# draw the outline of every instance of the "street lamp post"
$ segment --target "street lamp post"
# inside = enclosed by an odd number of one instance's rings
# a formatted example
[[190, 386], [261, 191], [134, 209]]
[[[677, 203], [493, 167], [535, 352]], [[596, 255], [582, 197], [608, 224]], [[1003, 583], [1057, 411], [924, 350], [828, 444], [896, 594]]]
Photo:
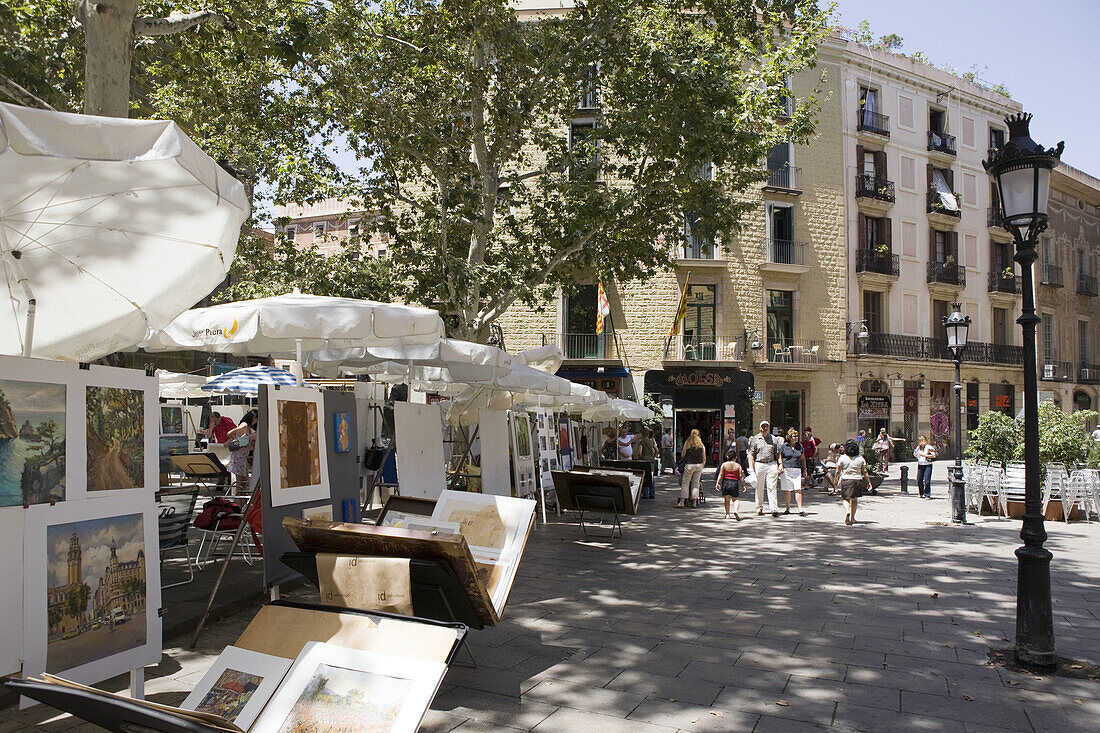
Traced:
[[967, 524], [962, 461], [962, 401], [961, 356], [967, 344], [968, 330], [971, 323], [970, 317], [961, 314], [961, 303], [953, 303], [953, 313], [943, 318], [943, 324], [946, 332], [948, 347], [952, 352], [955, 369], [955, 441], [956, 447], [951, 492], [952, 523]]
[[1045, 149], [1030, 138], [1029, 130], [1030, 114], [1019, 113], [1005, 118], [1010, 137], [1002, 147], [990, 150], [990, 158], [982, 164], [998, 185], [1001, 212], [1016, 244], [1015, 260], [1022, 266], [1022, 312], [1017, 321], [1022, 327], [1024, 372], [1025, 509], [1020, 535], [1025, 545], [1015, 551], [1018, 561], [1017, 614], [1015, 658], [1022, 665], [1053, 668], [1055, 660], [1050, 574], [1051, 553], [1043, 546], [1047, 536], [1041, 507], [1035, 330], [1039, 320], [1035, 312], [1033, 271], [1038, 235], [1047, 229], [1047, 208], [1051, 170], [1057, 165], [1065, 144], [1060, 141], [1055, 148]]

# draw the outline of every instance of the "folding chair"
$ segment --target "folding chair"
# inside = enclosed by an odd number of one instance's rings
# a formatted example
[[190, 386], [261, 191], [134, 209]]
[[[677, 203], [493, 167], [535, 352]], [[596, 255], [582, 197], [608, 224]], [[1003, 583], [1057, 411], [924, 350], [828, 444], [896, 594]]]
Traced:
[[183, 474], [186, 479], [204, 488], [211, 497], [221, 494], [228, 493], [233, 484], [233, 477], [215, 454], [211, 452], [204, 453], [172, 455], [168, 457], [175, 469]]
[[173, 550], [184, 549], [189, 579], [177, 583], [163, 584], [162, 588], [176, 587], [193, 582], [195, 566], [189, 552], [188, 533], [194, 515], [194, 511], [199, 493], [197, 486], [191, 493], [164, 496], [159, 503], [159, 547], [162, 566], [165, 553]]

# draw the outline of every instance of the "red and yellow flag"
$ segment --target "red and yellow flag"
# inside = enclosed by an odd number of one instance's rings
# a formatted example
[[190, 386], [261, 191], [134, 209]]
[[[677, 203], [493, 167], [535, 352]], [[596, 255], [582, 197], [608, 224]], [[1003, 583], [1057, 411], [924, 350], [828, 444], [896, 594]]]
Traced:
[[598, 288], [597, 309], [595, 331], [597, 335], [604, 333], [604, 320], [606, 316], [610, 315], [611, 310], [602, 281], [599, 281]]
[[681, 296], [672, 327], [668, 333], [669, 337], [678, 335], [680, 330], [681, 325], [686, 315], [686, 302], [688, 291], [690, 276], [690, 271], [686, 276]]

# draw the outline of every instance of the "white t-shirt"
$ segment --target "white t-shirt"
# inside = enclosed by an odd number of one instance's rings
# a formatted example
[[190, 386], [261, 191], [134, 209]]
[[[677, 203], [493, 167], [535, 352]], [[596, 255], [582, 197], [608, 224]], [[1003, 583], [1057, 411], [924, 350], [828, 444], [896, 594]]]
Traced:
[[837, 465], [840, 470], [839, 480], [863, 479], [863, 468], [866, 462], [862, 456], [851, 457], [845, 454], [838, 459]]
[[1092, 440], [1096, 442], [1100, 442], [1100, 427], [1096, 428], [1091, 434]]
[[631, 460], [633, 457], [633, 453], [632, 444], [634, 437], [631, 433], [626, 436], [617, 438], [618, 450], [618, 455], [621, 460]]
[[930, 465], [935, 455], [935, 448], [930, 444], [926, 444], [923, 448], [919, 446], [914, 450], [914, 455], [917, 459], [918, 465]]

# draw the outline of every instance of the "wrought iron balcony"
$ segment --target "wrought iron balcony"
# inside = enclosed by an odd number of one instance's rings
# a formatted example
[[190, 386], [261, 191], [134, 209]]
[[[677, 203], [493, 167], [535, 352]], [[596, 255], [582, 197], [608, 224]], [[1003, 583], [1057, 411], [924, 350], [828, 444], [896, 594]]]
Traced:
[[[873, 332], [865, 340], [855, 339], [856, 344], [853, 350], [854, 355], [877, 355], [919, 360], [951, 360], [953, 356], [947, 346], [946, 339]], [[1023, 348], [1018, 346], [969, 341], [961, 357], [967, 362], [974, 363], [1008, 365], [1023, 365]]]
[[1081, 363], [1078, 368], [1078, 382], [1085, 383], [1096, 384], [1100, 383], [1100, 365], [1095, 364]]
[[1075, 378], [1075, 373], [1070, 362], [1044, 359], [1042, 363], [1039, 378], [1046, 381], [1071, 381]]
[[685, 237], [685, 240], [680, 249], [680, 259], [707, 260], [713, 260], [717, 258], [717, 248], [711, 238], [699, 235], [690, 234]]
[[1040, 284], [1058, 288], [1063, 287], [1063, 267], [1045, 263], [1040, 265]]
[[869, 174], [863, 173], [857, 175], [855, 194], [857, 198], [866, 197], [890, 203], [895, 202], [895, 182]]
[[889, 251], [880, 251], [876, 249], [858, 249], [856, 255], [856, 272], [862, 272], [875, 273], [897, 277], [900, 273], [899, 256]]
[[764, 244], [765, 261], [770, 264], [774, 264], [804, 266], [806, 264], [805, 251], [807, 247], [806, 243], [780, 239], [767, 239]]
[[879, 135], [886, 137], [890, 137], [889, 117], [885, 115], [862, 109], [857, 110], [857, 131], [864, 131]]
[[763, 186], [763, 190], [785, 193], [796, 194], [801, 193], [801, 168], [785, 165], [781, 167], [768, 170], [768, 177]]
[[813, 340], [804, 342], [766, 343], [767, 362], [775, 364], [790, 364], [813, 365], [820, 364], [824, 359], [824, 342], [819, 340]]
[[956, 137], [942, 132], [930, 131], [928, 133], [928, 151], [933, 151], [952, 156], [956, 156]]
[[1006, 274], [1003, 272], [990, 272], [988, 292], [993, 293], [1021, 294], [1021, 278], [1014, 273], [1010, 274]]
[[566, 359], [618, 360], [623, 363], [623, 352], [621, 340], [618, 333], [609, 331], [599, 335], [592, 333], [542, 333], [542, 345], [557, 344], [562, 350]]
[[966, 286], [966, 278], [965, 269], [956, 263], [940, 262], [929, 262], [927, 268], [927, 283], [938, 283], [952, 285], [962, 287]]
[[1078, 273], [1076, 294], [1091, 297], [1097, 297], [1098, 293], [1097, 277], [1083, 273]]
[[1008, 227], [1005, 221], [1002, 213], [998, 207], [989, 207], [987, 210], [987, 226], [991, 228], [999, 228], [1007, 231]]
[[682, 335], [673, 337], [669, 350], [664, 357], [665, 360], [688, 361], [742, 361], [744, 344], [732, 338], [728, 337], [724, 338], [710, 334], [688, 336]]
[[[939, 192], [930, 189], [927, 194], [927, 213], [957, 218], [961, 218], [961, 210], [957, 206], [953, 211], [946, 208], [943, 204]], [[956, 203], [960, 200], [957, 192], [955, 195]]]

